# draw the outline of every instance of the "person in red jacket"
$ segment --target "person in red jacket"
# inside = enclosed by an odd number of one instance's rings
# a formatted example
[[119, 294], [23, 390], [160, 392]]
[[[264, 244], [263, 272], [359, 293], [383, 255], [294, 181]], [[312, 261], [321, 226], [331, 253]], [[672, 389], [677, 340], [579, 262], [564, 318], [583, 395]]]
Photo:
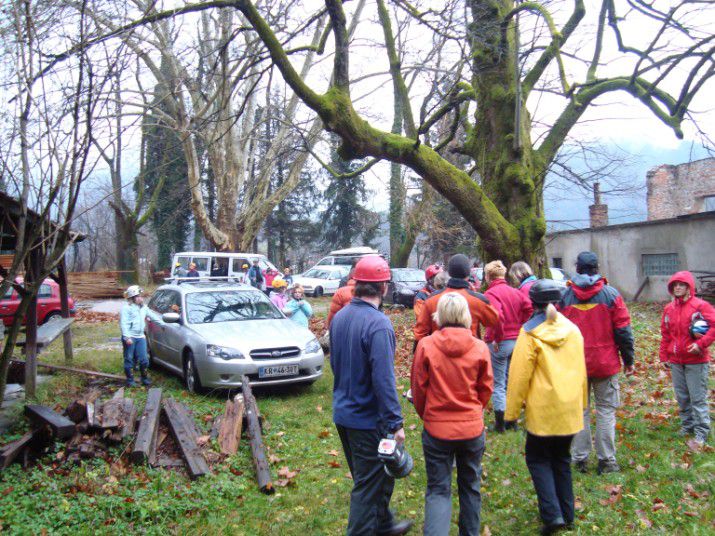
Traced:
[[329, 328], [332, 320], [336, 313], [339, 311], [351, 301], [353, 297], [355, 285], [356, 284], [355, 280], [351, 278], [348, 281], [346, 285], [339, 288], [333, 296], [331, 302], [327, 319], [327, 327]]
[[[499, 323], [494, 327], [486, 328], [484, 340], [489, 346], [492, 368], [494, 376], [494, 391], [492, 399], [495, 421], [493, 430], [499, 434], [505, 431], [504, 413], [506, 406], [506, 392], [511, 356], [521, 327], [530, 318], [533, 308], [530, 299], [519, 291], [508, 285], [505, 279], [507, 270], [501, 260], [495, 260], [487, 264], [484, 269], [484, 277], [488, 287], [485, 294], [499, 314]], [[515, 423], [509, 423], [509, 429], [515, 429]]]
[[499, 318], [497, 312], [490, 304], [489, 299], [482, 294], [471, 290], [468, 280], [470, 273], [470, 265], [469, 260], [464, 254], [456, 254], [449, 259], [448, 266], [449, 280], [446, 288], [431, 295], [425, 302], [418, 316], [413, 330], [415, 343], [439, 329], [432, 316], [436, 312], [438, 301], [442, 295], [449, 293], [460, 293], [467, 301], [472, 319], [471, 331], [474, 336], [480, 338], [480, 324], [489, 327], [497, 326]]
[[[618, 291], [608, 283], [598, 272], [598, 259], [595, 253], [588, 251], [578, 254], [576, 266], [577, 275], [569, 283], [559, 306], [562, 313], [579, 328], [583, 336], [589, 391], [593, 391], [596, 409], [596, 429], [595, 444], [598, 461], [597, 472], [601, 474], [621, 471], [616, 459], [615, 433], [616, 427], [616, 411], [620, 404], [618, 377], [622, 359], [626, 376], [632, 375], [634, 370], [634, 342], [628, 309]], [[584, 411], [584, 429], [574, 437], [571, 452], [573, 461], [580, 472], [588, 472], [587, 461], [592, 448], [590, 429], [590, 406]]]
[[426, 300], [437, 290], [434, 284], [435, 277], [443, 271], [441, 266], [434, 264], [427, 267], [425, 270], [426, 285], [415, 295], [413, 310], [416, 318], [417, 318]]
[[708, 397], [708, 380], [710, 356], [708, 348], [715, 340], [715, 308], [707, 302], [695, 296], [694, 278], [689, 271], [680, 271], [671, 277], [668, 284], [668, 291], [674, 298], [664, 309], [661, 326], [660, 361], [670, 368], [675, 395], [680, 409], [682, 435], [694, 434], [696, 443], [703, 445], [707, 442], [710, 431], [710, 421]]
[[431, 335], [421, 339], [417, 347], [411, 377], [411, 384], [415, 407], [424, 424], [422, 439], [427, 478], [427, 489], [425, 497], [424, 533], [431, 535], [448, 535], [450, 530], [452, 466], [456, 457], [457, 477], [460, 509], [459, 518], [459, 534], [479, 536], [481, 500], [480, 488], [481, 461], [485, 448], [483, 410], [492, 395], [493, 381], [488, 349], [485, 343], [473, 337], [470, 330], [472, 321], [466, 298], [457, 293], [445, 293], [439, 299], [436, 316], [440, 329]]

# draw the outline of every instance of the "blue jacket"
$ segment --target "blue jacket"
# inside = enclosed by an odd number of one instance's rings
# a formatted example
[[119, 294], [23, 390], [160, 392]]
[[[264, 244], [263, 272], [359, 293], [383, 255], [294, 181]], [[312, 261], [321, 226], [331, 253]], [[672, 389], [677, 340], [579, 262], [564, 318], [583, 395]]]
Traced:
[[247, 274], [251, 285], [255, 287], [261, 287], [260, 283], [264, 280], [264, 277], [261, 270], [259, 266], [253, 266], [249, 267]]
[[145, 319], [149, 315], [156, 319], [158, 315], [152, 311], [145, 305], [140, 306], [136, 304], [127, 302], [123, 306], [120, 313], [120, 326], [122, 338], [144, 338]]
[[297, 300], [291, 299], [285, 306], [283, 310], [291, 320], [305, 327], [309, 327], [309, 318], [313, 315], [311, 305], [305, 300]]
[[336, 424], [349, 428], [364, 430], [377, 430], [381, 433], [392, 433], [400, 429], [403, 423], [394, 374], [395, 334], [390, 320], [372, 305], [358, 298], [353, 298], [351, 302], [337, 313], [330, 324], [330, 360], [334, 375], [333, 400], [333, 419]]

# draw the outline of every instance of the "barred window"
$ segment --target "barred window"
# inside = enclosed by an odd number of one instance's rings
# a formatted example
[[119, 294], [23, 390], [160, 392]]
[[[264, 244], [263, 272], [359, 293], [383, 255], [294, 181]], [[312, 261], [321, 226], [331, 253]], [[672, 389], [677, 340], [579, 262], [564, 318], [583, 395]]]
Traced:
[[663, 254], [642, 254], [642, 262], [643, 274], [647, 276], [668, 276], [678, 271], [679, 267], [678, 253], [665, 253]]

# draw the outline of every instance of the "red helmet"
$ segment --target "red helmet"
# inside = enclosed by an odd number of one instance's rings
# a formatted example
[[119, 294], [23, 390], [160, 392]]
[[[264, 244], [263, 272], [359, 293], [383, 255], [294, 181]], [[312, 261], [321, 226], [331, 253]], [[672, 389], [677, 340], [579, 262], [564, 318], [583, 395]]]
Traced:
[[352, 277], [357, 281], [362, 282], [385, 282], [391, 280], [391, 274], [389, 266], [386, 260], [380, 256], [376, 255], [369, 255], [362, 258], [355, 266]]
[[425, 276], [427, 280], [428, 280], [434, 277], [438, 274], [443, 271], [443, 268], [437, 264], [433, 264], [433, 265], [428, 266], [425, 271]]

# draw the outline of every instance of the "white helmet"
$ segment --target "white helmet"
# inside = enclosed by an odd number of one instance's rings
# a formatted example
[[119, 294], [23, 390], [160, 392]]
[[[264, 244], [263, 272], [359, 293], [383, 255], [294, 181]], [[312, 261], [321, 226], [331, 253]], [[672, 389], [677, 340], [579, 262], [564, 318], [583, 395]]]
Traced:
[[139, 295], [142, 293], [142, 288], [137, 285], [130, 285], [125, 292], [126, 299], [130, 299]]

